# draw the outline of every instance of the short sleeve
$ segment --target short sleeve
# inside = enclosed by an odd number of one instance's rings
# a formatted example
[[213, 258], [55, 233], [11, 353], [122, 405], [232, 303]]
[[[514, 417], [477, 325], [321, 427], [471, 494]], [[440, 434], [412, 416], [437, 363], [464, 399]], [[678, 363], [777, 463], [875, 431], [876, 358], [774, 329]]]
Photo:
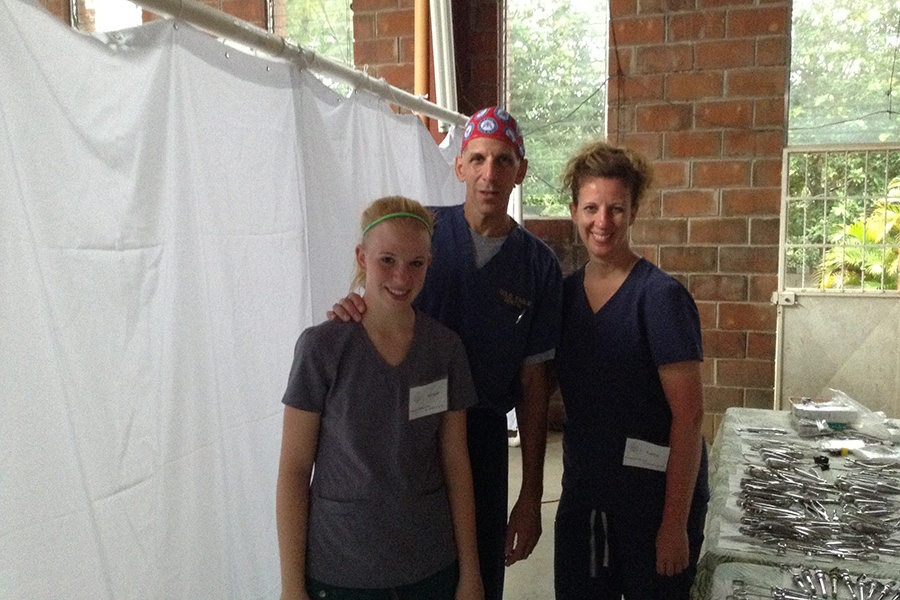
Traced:
[[318, 328], [308, 328], [301, 334], [295, 346], [294, 357], [286, 390], [282, 402], [286, 405], [306, 411], [322, 413], [326, 396], [333, 380], [333, 367], [326, 358], [327, 352], [323, 352], [321, 343], [316, 339], [320, 337]]
[[562, 301], [562, 274], [557, 260], [551, 253], [550, 256], [541, 255], [543, 266], [537, 279], [542, 284], [537, 290], [535, 301], [535, 313], [525, 352], [525, 357], [532, 357], [538, 355], [545, 355], [548, 360], [552, 358], [555, 349], [559, 342], [561, 329]]
[[702, 340], [698, 309], [688, 291], [676, 279], [667, 276], [645, 296], [644, 321], [652, 359], [656, 366], [694, 360], [703, 361]]
[[477, 397], [466, 353], [462, 343], [457, 335], [447, 330], [450, 335], [451, 350], [449, 354], [448, 375], [449, 382], [448, 389], [449, 394], [448, 403], [448, 410], [462, 410], [475, 405], [477, 401]]

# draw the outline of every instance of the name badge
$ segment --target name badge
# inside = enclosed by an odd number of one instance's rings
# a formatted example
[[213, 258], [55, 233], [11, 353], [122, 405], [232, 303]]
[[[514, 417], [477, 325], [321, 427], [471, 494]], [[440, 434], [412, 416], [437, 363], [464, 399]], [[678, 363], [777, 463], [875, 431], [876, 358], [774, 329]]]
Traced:
[[446, 411], [448, 406], [448, 379], [444, 378], [421, 386], [411, 388], [409, 398], [409, 421], [430, 415]]
[[661, 446], [637, 439], [629, 438], [626, 441], [623, 465], [627, 466], [647, 469], [662, 472], [666, 471], [670, 448], [667, 446]]

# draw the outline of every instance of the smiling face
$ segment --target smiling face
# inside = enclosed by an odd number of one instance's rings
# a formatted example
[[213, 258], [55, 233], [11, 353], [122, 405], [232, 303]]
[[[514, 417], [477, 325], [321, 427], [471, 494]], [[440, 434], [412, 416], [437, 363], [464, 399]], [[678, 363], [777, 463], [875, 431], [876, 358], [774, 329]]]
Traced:
[[365, 275], [365, 296], [367, 309], [377, 308], [407, 308], [421, 290], [430, 260], [430, 237], [424, 225], [415, 219], [399, 217], [387, 220], [377, 224], [366, 234], [362, 243], [356, 249], [357, 266]]
[[[492, 138], [477, 138], [470, 141], [461, 155], [456, 158], [455, 170], [458, 180], [466, 184], [465, 212], [471, 227], [482, 221], [499, 221], [506, 222], [507, 208], [511, 192], [517, 184], [521, 183], [527, 170], [527, 160], [520, 159], [515, 149], [510, 145]], [[472, 222], [470, 217], [477, 222]]]
[[580, 237], [592, 260], [612, 261], [630, 252], [629, 229], [636, 215], [637, 207], [632, 204], [631, 191], [621, 180], [613, 178], [593, 177], [584, 180], [578, 191], [576, 203], [570, 204], [570, 213]]

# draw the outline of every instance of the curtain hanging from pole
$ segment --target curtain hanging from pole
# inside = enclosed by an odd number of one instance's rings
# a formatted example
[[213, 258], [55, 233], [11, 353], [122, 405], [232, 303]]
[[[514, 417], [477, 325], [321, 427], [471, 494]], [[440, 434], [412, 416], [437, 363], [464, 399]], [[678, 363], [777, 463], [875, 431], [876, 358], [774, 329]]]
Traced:
[[0, 598], [133, 599], [223, 599], [278, 598], [279, 586], [274, 504], [283, 394], [296, 336], [348, 290], [361, 206], [384, 194], [403, 194], [435, 205], [461, 202], [463, 192], [450, 167], [416, 115], [395, 115], [386, 103], [363, 91], [342, 99], [294, 64], [261, 59], [229, 48], [183, 22], [162, 21], [97, 37], [78, 34], [37, 6], [17, 0], [0, 0], [0, 295]]
[[396, 105], [439, 120], [450, 125], [464, 126], [467, 116], [455, 112], [455, 106], [448, 108], [434, 104], [423, 97], [411, 94], [380, 79], [376, 79], [357, 69], [298, 46], [236, 17], [210, 7], [197, 0], [134, 0], [136, 4], [158, 13], [171, 16], [189, 23], [220, 37], [240, 43], [269, 55], [294, 61], [304, 67], [346, 82], [356, 88], [368, 91]]

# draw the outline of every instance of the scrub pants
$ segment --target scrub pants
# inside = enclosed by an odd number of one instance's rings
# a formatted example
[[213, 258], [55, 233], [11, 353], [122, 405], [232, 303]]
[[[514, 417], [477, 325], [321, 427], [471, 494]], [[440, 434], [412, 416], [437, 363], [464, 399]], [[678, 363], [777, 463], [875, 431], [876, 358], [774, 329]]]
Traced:
[[475, 503], [476, 531], [480, 567], [486, 600], [502, 600], [505, 568], [505, 541], [507, 525], [508, 499], [508, 448], [506, 428], [506, 416], [488, 408], [476, 407], [467, 410], [467, 426], [468, 448], [472, 470]]
[[458, 562], [454, 561], [451, 565], [418, 582], [394, 588], [345, 588], [328, 585], [307, 577], [307, 593], [312, 600], [454, 600], [459, 576]]
[[651, 519], [643, 511], [603, 511], [568, 497], [564, 489], [560, 500], [555, 523], [554, 584], [557, 600], [620, 600], [623, 596], [627, 600], [688, 600], [695, 575], [702, 542], [707, 505], [706, 501], [695, 501], [692, 505], [688, 521], [689, 553], [689, 567], [680, 574], [671, 577], [657, 574], [655, 541], [661, 515]]

